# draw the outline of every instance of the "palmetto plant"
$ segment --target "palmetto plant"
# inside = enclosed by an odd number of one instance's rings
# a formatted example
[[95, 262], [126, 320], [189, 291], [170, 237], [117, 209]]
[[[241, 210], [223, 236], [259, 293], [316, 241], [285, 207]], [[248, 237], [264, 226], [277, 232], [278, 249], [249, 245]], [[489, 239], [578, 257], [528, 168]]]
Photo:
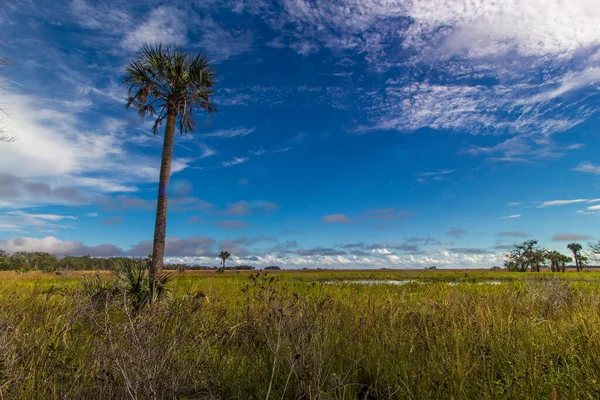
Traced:
[[222, 260], [222, 266], [224, 269], [225, 265], [225, 261], [229, 258], [230, 258], [231, 254], [230, 253], [226, 251], [221, 251], [218, 257]]
[[215, 74], [208, 58], [201, 53], [194, 57], [176, 47], [166, 47], [159, 44], [152, 46], [143, 46], [134, 60], [126, 67], [123, 85], [128, 89], [129, 97], [126, 107], [135, 107], [142, 117], [149, 116], [155, 118], [153, 130], [155, 135], [159, 126], [166, 120], [160, 173], [155, 227], [150, 274], [156, 279], [160, 275], [163, 267], [168, 201], [167, 191], [170, 179], [175, 131], [177, 125], [181, 134], [193, 131], [195, 127], [193, 116], [194, 111], [206, 111], [209, 115], [218, 110], [211, 102], [212, 88], [215, 82]]
[[135, 311], [137, 311], [144, 307], [167, 297], [169, 293], [167, 286], [171, 278], [170, 274], [162, 272], [158, 275], [151, 276], [144, 260], [127, 259], [116, 262], [117, 276], [124, 285], [124, 289]]

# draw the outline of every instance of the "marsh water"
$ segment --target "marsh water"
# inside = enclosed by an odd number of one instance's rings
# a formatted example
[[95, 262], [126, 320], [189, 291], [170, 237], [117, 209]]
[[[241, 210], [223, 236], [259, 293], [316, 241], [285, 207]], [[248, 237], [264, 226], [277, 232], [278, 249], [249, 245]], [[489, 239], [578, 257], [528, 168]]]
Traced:
[[459, 281], [436, 281], [424, 280], [412, 279], [410, 280], [351, 280], [331, 281], [323, 282], [326, 284], [348, 284], [371, 285], [395, 285], [399, 286], [409, 284], [428, 284], [432, 283], [441, 282], [445, 283], [449, 285], [466, 284], [494, 285], [498, 285], [506, 282], [489, 280], [487, 281], [467, 282]]

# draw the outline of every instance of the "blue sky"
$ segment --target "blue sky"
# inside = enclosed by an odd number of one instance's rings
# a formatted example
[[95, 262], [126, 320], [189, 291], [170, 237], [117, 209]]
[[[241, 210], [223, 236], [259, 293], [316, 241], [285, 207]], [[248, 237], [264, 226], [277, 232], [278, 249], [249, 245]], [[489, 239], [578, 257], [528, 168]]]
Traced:
[[177, 137], [171, 183], [167, 251], [168, 260], [213, 265], [218, 250], [230, 250], [236, 262], [264, 266], [345, 268], [482, 267], [501, 264], [507, 247], [518, 241], [536, 237], [543, 246], [565, 252], [567, 242], [596, 240], [600, 199], [599, 119], [597, 111], [600, 96], [600, 4], [594, 1], [524, 0], [449, 0], [397, 1], [357, 0], [209, 1], [176, 3], [117, 1], [108, 3], [10, 0], [0, 5], [1, 53], [14, 62], [1, 72], [4, 131], [19, 138], [15, 142], [0, 144], [0, 247], [9, 251], [32, 250], [62, 254], [123, 255], [145, 256], [150, 252], [162, 135], [152, 136], [152, 120], [141, 121], [135, 112], [125, 110], [125, 93], [120, 85], [124, 67], [143, 43], [177, 43], [190, 52], [204, 51], [213, 59], [218, 77], [214, 100], [220, 111], [211, 118], [199, 115], [196, 133]]

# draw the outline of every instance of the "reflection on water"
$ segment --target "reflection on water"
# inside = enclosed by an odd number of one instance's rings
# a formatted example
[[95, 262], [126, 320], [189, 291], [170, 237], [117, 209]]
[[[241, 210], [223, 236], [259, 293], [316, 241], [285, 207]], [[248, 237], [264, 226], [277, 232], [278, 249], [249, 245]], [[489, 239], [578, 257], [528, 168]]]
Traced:
[[[328, 284], [351, 284], [374, 285], [398, 285], [398, 286], [412, 283], [416, 284], [437, 283], [433, 281], [413, 280], [352, 280], [332, 281], [322, 282]], [[450, 285], [468, 284], [489, 285], [498, 285], [504, 283], [500, 281], [484, 281], [472, 282], [450, 281], [441, 282]]]

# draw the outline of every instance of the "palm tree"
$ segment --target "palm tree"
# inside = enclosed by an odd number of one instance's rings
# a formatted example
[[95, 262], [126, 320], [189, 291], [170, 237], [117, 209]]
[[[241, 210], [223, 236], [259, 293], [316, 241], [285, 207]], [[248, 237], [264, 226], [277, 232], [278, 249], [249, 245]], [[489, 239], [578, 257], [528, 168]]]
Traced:
[[126, 107], [135, 107], [142, 118], [147, 115], [156, 118], [152, 129], [155, 135], [159, 126], [166, 120], [159, 181], [158, 196], [152, 256], [150, 271], [153, 278], [159, 276], [163, 267], [168, 201], [167, 189], [169, 185], [176, 123], [181, 134], [193, 131], [195, 124], [192, 115], [195, 110], [205, 111], [210, 114], [218, 110], [211, 102], [212, 88], [215, 82], [215, 73], [207, 57], [200, 52], [195, 58], [176, 47], [163, 47], [159, 44], [152, 46], [143, 46], [133, 61], [126, 67], [123, 85], [128, 89], [129, 97]]
[[222, 265], [223, 269], [225, 267], [225, 263], [226, 259], [230, 258], [231, 254], [229, 252], [225, 251], [221, 251], [218, 257], [222, 259]]
[[571, 243], [566, 247], [573, 252], [573, 257], [575, 261], [576, 265], [576, 269], [578, 273], [583, 268], [582, 261], [586, 261], [581, 259], [583, 258], [579, 252], [583, 249], [582, 248], [581, 244], [577, 243]]
[[565, 264], [571, 262], [573, 259], [570, 257], [566, 256], [555, 250], [547, 252], [547, 258], [550, 262], [551, 270], [553, 272], [565, 272]]

